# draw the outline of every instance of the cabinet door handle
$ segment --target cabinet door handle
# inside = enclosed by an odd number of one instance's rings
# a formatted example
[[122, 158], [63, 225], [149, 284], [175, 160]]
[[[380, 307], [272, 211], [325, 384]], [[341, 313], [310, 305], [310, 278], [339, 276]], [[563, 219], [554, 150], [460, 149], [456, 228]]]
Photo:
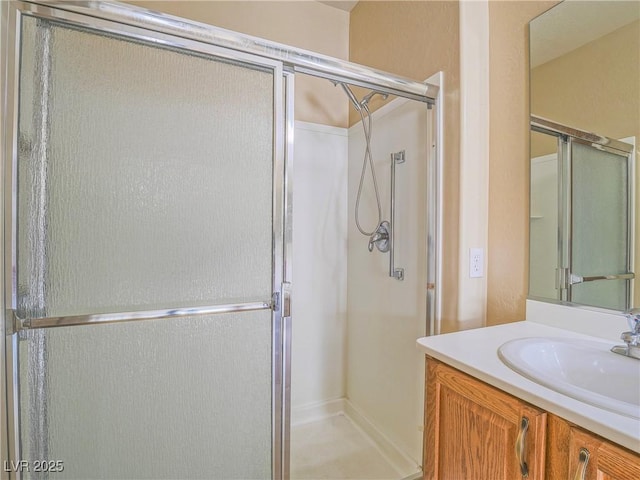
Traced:
[[525, 444], [526, 434], [528, 430], [529, 424], [528, 418], [524, 417], [521, 419], [520, 431], [516, 440], [515, 448], [516, 450], [516, 457], [518, 461], [520, 468], [521, 474], [523, 478], [528, 478], [528, 466], [524, 458], [526, 445]]
[[586, 471], [590, 455], [589, 451], [585, 448], [581, 448], [579, 452], [579, 460], [578, 467], [574, 476], [574, 480], [585, 480]]

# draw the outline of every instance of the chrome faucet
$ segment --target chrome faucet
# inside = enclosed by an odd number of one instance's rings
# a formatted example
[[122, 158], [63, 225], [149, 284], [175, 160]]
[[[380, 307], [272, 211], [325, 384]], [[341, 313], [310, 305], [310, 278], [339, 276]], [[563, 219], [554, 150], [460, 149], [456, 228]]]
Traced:
[[625, 345], [614, 346], [611, 350], [612, 352], [624, 355], [633, 358], [640, 359], [640, 308], [635, 308], [624, 313], [626, 317], [631, 331], [624, 332], [621, 334], [621, 338], [625, 343]]

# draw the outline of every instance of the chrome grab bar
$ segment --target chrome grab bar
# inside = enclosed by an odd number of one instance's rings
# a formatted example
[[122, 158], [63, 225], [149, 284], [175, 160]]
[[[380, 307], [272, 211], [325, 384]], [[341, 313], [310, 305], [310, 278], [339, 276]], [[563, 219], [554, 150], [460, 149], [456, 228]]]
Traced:
[[395, 268], [394, 261], [394, 253], [395, 221], [395, 168], [397, 163], [405, 163], [405, 150], [391, 154], [391, 203], [390, 226], [389, 244], [390, 256], [389, 276], [401, 281], [404, 279], [404, 268]]
[[621, 274], [602, 275], [590, 276], [582, 276], [575, 274], [571, 273], [569, 282], [571, 286], [572, 285], [588, 282], [596, 281], [601, 280], [621, 280], [634, 279], [636, 274], [629, 272], [631, 273]]
[[188, 316], [195, 316], [271, 309], [278, 310], [280, 306], [279, 297], [274, 295], [274, 299], [270, 302], [254, 302], [208, 306], [190, 307], [182, 307], [170, 309], [139, 311], [80, 315], [36, 318], [20, 318], [15, 310], [9, 310], [13, 317], [14, 331], [30, 329], [60, 327], [123, 322], [169, 318]]

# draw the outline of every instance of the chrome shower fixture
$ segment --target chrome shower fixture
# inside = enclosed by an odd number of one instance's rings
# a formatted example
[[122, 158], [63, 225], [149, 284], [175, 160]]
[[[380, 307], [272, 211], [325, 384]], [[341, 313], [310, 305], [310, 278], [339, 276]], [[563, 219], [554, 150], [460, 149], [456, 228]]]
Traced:
[[375, 95], [380, 95], [385, 101], [388, 97], [388, 94], [380, 92], [373, 90], [366, 95], [359, 101], [351, 89], [348, 85], [342, 82], [334, 82], [334, 86], [340, 85], [346, 94], [356, 110], [356, 111], [360, 112], [364, 108], [369, 112], [367, 106], [370, 101]]
[[390, 225], [388, 221], [382, 221], [376, 230], [371, 236], [369, 240], [368, 247], [368, 252], [373, 252], [374, 246], [381, 252], [384, 253], [388, 252], [390, 247]]
[[[371, 150], [371, 140], [372, 124], [371, 113], [368, 107], [368, 103], [374, 95], [378, 94], [382, 96], [386, 99], [388, 95], [373, 90], [359, 101], [348, 85], [343, 82], [334, 82], [334, 86], [340, 85], [356, 110], [360, 115], [366, 144], [363, 161], [358, 191], [356, 198], [355, 211], [354, 213], [356, 225], [360, 233], [366, 236], [373, 237], [378, 231], [383, 222], [382, 215], [382, 210], [374, 165]], [[367, 230], [360, 225], [359, 216], [359, 208], [367, 165], [370, 166], [377, 208], [377, 217], [376, 226], [371, 230]], [[372, 245], [377, 242], [369, 242], [369, 251], [372, 251]]]

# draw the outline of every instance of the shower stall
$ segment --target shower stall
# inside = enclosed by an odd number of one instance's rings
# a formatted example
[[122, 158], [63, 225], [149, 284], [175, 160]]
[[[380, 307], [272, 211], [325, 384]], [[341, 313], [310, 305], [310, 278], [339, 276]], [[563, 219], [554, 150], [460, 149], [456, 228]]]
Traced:
[[[2, 478], [290, 478], [292, 417], [326, 414], [328, 407], [347, 414], [360, 429], [390, 444], [384, 455], [397, 448], [415, 464], [420, 461], [422, 360], [414, 347], [415, 338], [430, 333], [437, 319], [439, 172], [438, 132], [439, 88], [351, 63], [116, 2], [2, 2], [2, 138], [4, 275], [2, 365]], [[372, 114], [375, 130], [367, 143], [359, 125], [337, 132], [295, 122], [293, 115], [295, 79], [304, 74], [398, 98]], [[394, 216], [388, 234], [404, 277], [389, 276], [389, 254], [367, 249], [369, 241], [352, 232], [350, 185], [357, 167], [348, 157], [361, 157], [367, 149], [384, 152], [369, 159], [380, 175], [381, 216]], [[336, 301], [340, 319], [310, 328], [335, 328], [342, 336], [331, 352], [315, 359], [320, 378], [327, 370], [326, 357], [337, 356], [343, 369], [329, 395], [307, 386], [317, 379], [299, 370], [308, 360], [295, 353], [312, 350], [297, 342], [314, 337], [303, 321], [314, 316], [313, 305], [330, 304], [317, 288], [319, 282]], [[334, 219], [314, 217], [313, 202], [327, 194], [341, 224], [337, 238], [327, 227]], [[315, 232], [337, 243], [302, 259], [304, 240]], [[328, 254], [341, 270], [320, 278], [305, 269], [326, 260]], [[365, 185], [361, 209], [366, 221], [375, 205]], [[337, 190], [318, 190], [322, 179], [332, 179]], [[336, 170], [315, 175], [328, 165], [334, 165], [344, 182], [336, 184]], [[322, 135], [340, 136], [333, 143]]]
[[[435, 221], [427, 206], [433, 203], [429, 163], [432, 156], [431, 113], [424, 104], [398, 97], [372, 113], [372, 129], [369, 143], [360, 121], [347, 129], [296, 122], [295, 186], [293, 194], [293, 276], [292, 415], [292, 478], [405, 478], [420, 471], [422, 442], [424, 357], [415, 347], [415, 339], [431, 332], [426, 320], [434, 303], [428, 296], [429, 256], [428, 222]], [[391, 225], [389, 239], [372, 246], [376, 228], [381, 222]], [[378, 184], [378, 203], [370, 166], [365, 155], [370, 149]], [[355, 220], [356, 209], [365, 234], [360, 233]], [[402, 151], [405, 162], [393, 163]], [[402, 279], [393, 274], [402, 268]], [[391, 247], [394, 251], [392, 269]]]

